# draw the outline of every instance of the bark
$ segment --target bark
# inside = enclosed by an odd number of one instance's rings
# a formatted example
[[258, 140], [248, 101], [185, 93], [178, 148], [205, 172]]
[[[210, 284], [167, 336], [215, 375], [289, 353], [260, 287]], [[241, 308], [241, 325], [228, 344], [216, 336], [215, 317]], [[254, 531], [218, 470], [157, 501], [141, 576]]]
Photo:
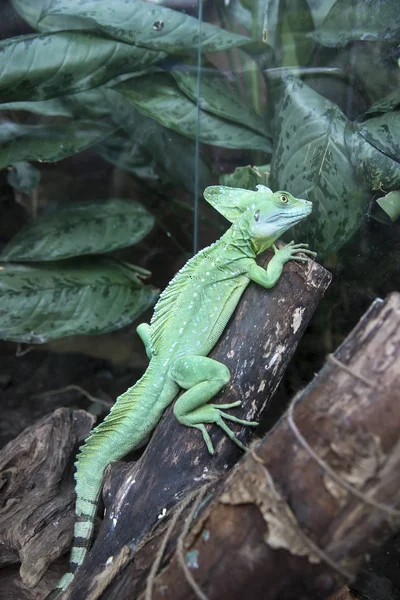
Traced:
[[[73, 457], [78, 445], [86, 438], [94, 422], [94, 418], [83, 410], [58, 409], [21, 433], [16, 439], [8, 443], [0, 452], [0, 566], [4, 568], [21, 563], [20, 574], [22, 581], [19, 588], [21, 595], [25, 585], [32, 588], [36, 586], [50, 565], [59, 554], [59, 548], [71, 543], [73, 522], [74, 488], [72, 477], [73, 469]], [[1, 576], [11, 586], [13, 575], [11, 570], [2, 572]]]
[[[400, 442], [399, 435], [400, 407], [398, 390], [400, 385], [400, 294], [391, 294], [385, 302], [376, 301], [310, 385], [297, 398], [269, 435], [251, 448], [228, 478], [207, 491], [208, 501], [186, 537], [184, 516], [179, 517], [177, 528], [170, 536], [170, 548], [178, 535], [185, 537], [184, 549], [165, 556], [162, 572], [154, 579], [151, 600], [189, 600], [196, 598], [240, 600], [244, 598], [276, 600], [323, 600], [353, 579], [369, 552], [385, 541], [400, 525]], [[160, 526], [154, 537], [138, 551], [133, 562], [130, 548], [124, 548], [114, 562], [109, 560], [102, 575], [95, 583], [99, 591], [125, 565], [125, 570], [100, 598], [105, 599], [143, 598], [143, 587], [165, 531]], [[87, 597], [93, 600], [101, 596], [97, 592]], [[197, 583], [197, 594], [193, 589], [191, 578]]]
[[[136, 547], [162, 516], [169, 513], [173, 506], [190, 491], [197, 488], [207, 481], [215, 480], [228, 471], [241, 455], [241, 451], [217, 428], [211, 428], [211, 435], [217, 454], [210, 458], [200, 432], [183, 427], [177, 423], [170, 406], [141, 458], [135, 463], [118, 463], [113, 466], [104, 488], [106, 514], [102, 528], [89, 557], [64, 596], [76, 600], [91, 597], [89, 590], [94, 582], [108, 575], [103, 568], [110, 556], [116, 557], [120, 552], [126, 557], [126, 544], [130, 549], [128, 554]], [[269, 402], [317, 305], [330, 282], [330, 274], [315, 262], [301, 263], [290, 262], [285, 268], [283, 276], [274, 288], [267, 291], [256, 285], [250, 285], [219, 342], [209, 356], [229, 366], [232, 376], [231, 382], [218, 397], [218, 402], [229, 403], [240, 399], [244, 405], [231, 413], [243, 419], [258, 420]], [[245, 444], [252, 434], [251, 428], [231, 426]], [[111, 587], [105, 597], [120, 597]], [[266, 265], [272, 254], [266, 254], [260, 263]], [[113, 570], [118, 562], [113, 559], [109, 564]]]

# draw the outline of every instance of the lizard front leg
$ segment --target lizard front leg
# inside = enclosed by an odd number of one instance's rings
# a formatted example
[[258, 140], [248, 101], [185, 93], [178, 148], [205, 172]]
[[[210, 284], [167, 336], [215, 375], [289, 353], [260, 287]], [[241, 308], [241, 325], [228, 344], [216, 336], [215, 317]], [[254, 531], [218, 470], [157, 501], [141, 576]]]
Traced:
[[308, 248], [308, 244], [296, 244], [292, 241], [281, 249], [277, 249], [273, 243], [274, 256], [268, 264], [266, 269], [259, 266], [255, 261], [251, 263], [247, 274], [251, 280], [266, 288], [271, 288], [276, 284], [282, 273], [284, 265], [291, 260], [302, 261], [308, 261], [309, 259], [305, 257], [297, 256], [297, 253], [301, 252], [315, 258], [316, 253]]
[[148, 359], [151, 360], [152, 358], [152, 352], [151, 347], [150, 334], [151, 328], [149, 324], [145, 323], [142, 323], [137, 326], [136, 331], [141, 339], [145, 347], [145, 349]]
[[214, 454], [214, 447], [205, 426], [206, 423], [214, 423], [223, 429], [230, 439], [243, 449], [247, 449], [225, 423], [224, 419], [245, 425], [254, 426], [259, 423], [243, 420], [228, 414], [222, 410], [239, 406], [242, 402], [238, 401], [228, 404], [207, 404], [230, 380], [230, 371], [224, 364], [207, 357], [192, 355], [178, 358], [173, 365], [170, 371], [170, 377], [182, 388], [186, 390], [184, 394], [177, 399], [174, 408], [174, 414], [181, 424], [199, 429], [202, 434], [210, 454]]

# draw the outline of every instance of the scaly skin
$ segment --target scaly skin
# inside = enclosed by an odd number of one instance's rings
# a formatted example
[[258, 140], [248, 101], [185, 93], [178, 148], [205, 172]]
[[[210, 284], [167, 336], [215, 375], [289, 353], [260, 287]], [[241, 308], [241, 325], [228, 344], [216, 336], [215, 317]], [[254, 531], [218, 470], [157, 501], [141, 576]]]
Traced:
[[[205, 423], [218, 424], [237, 445], [246, 449], [225, 422], [226, 420], [248, 425], [257, 425], [237, 418], [222, 410], [236, 407], [240, 402], [224, 405], [215, 405], [209, 402], [231, 378], [227, 366], [207, 357], [221, 335], [240, 298], [251, 280], [266, 288], [273, 287], [281, 275], [284, 264], [290, 260], [307, 261], [305, 257], [296, 256], [300, 252], [316, 256], [305, 244], [289, 244], [278, 251], [273, 243], [281, 234], [310, 213], [312, 208], [311, 202], [295, 198], [286, 192], [274, 192], [263, 186], [257, 186], [257, 192], [213, 185], [205, 190], [205, 198], [233, 224], [219, 240], [190, 259], [165, 289], [156, 305], [150, 325], [143, 324], [138, 327], [138, 332], [144, 343], [150, 362], [145, 374], [136, 384], [119, 397], [104, 421], [93, 430], [80, 451], [76, 465], [76, 521], [74, 531], [75, 538], [71, 556], [70, 571], [63, 577], [54, 591], [48, 598], [56, 598], [72, 581], [75, 571], [84, 561], [91, 539], [98, 496], [100, 492], [105, 468], [113, 461], [121, 458], [144, 441], [158, 423], [164, 410], [176, 397], [180, 389], [186, 390], [175, 403], [174, 414], [181, 424], [200, 430], [210, 453], [215, 453]], [[274, 256], [266, 269], [256, 265], [255, 257], [271, 245], [274, 250]]]

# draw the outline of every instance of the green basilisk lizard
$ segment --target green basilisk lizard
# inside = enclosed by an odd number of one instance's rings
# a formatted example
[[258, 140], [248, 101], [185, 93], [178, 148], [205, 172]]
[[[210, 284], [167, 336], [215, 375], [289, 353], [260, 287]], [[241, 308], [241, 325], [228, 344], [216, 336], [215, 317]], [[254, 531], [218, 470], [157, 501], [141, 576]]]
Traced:
[[[98, 498], [102, 485], [104, 471], [111, 462], [121, 458], [143, 442], [158, 423], [166, 407], [173, 402], [180, 389], [186, 390], [175, 403], [174, 414], [180, 423], [200, 431], [210, 453], [214, 453], [213, 445], [205, 424], [214, 423], [221, 427], [230, 439], [242, 448], [246, 449], [225, 422], [227, 420], [246, 425], [258, 424], [237, 418], [224, 410], [240, 406], [240, 401], [221, 406], [208, 402], [229, 382], [230, 374], [226, 365], [207, 357], [220, 337], [240, 298], [251, 280], [267, 289], [273, 287], [281, 275], [284, 264], [290, 260], [307, 261], [306, 257], [296, 255], [300, 252], [316, 256], [305, 244], [289, 244], [278, 250], [273, 242], [285, 231], [311, 213], [312, 202], [295, 198], [287, 192], [274, 192], [259, 184], [256, 191], [219, 186], [207, 187], [204, 193], [206, 200], [233, 224], [220, 239], [191, 258], [171, 281], [158, 300], [150, 324], [142, 324], [136, 329], [144, 343], [150, 361], [147, 370], [139, 381], [119, 397], [104, 421], [93, 430], [81, 448], [76, 464], [76, 517], [70, 567], [48, 599], [55, 598], [65, 590], [74, 577], [75, 570], [84, 562], [91, 539]], [[271, 245], [275, 254], [265, 269], [257, 265], [255, 257]]]

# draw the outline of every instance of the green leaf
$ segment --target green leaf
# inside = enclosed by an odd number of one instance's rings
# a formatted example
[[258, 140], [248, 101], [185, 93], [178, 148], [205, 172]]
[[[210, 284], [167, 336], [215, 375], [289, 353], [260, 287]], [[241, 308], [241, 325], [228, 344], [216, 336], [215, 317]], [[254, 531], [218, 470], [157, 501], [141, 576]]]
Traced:
[[156, 120], [163, 125], [176, 131], [185, 136], [195, 139], [198, 133], [201, 142], [229, 148], [240, 148], [261, 150], [268, 153], [271, 149], [271, 145], [269, 139], [252, 131], [240, 125], [232, 123], [221, 118], [202, 111], [200, 113], [200, 131], [197, 133], [197, 109], [196, 104], [180, 91], [171, 77], [163, 73], [155, 73], [150, 75], [132, 79], [119, 84], [114, 88], [129, 99], [142, 113]]
[[13, 165], [11, 170], [7, 173], [7, 181], [12, 187], [21, 192], [28, 195], [31, 195], [33, 191], [39, 184], [41, 176], [40, 171], [27, 162], [18, 162]]
[[[66, 97], [65, 102], [76, 118], [80, 116], [101, 122], [111, 119], [120, 129], [94, 148], [102, 157], [118, 167], [141, 177], [153, 179], [160, 177], [162, 183], [171, 182], [180, 185], [192, 192], [194, 187], [195, 147], [194, 142], [163, 126], [140, 113], [128, 98], [111, 88], [105, 86]], [[210, 183], [211, 173], [200, 152], [199, 163], [199, 189], [203, 189]]]
[[62, 100], [57, 98], [41, 101], [28, 101], [4, 103], [0, 103], [0, 111], [24, 111], [51, 117], [51, 116], [58, 117], [71, 117], [71, 112], [64, 104]]
[[130, 323], [145, 310], [155, 302], [158, 292], [149, 286], [144, 286], [133, 271], [120, 263], [103, 258], [98, 258], [58, 263], [39, 264], [32, 266], [17, 264], [0, 264], [0, 338], [21, 343], [42, 343], [68, 335], [101, 334], [118, 329]]
[[251, 31], [252, 27], [252, 16], [250, 11], [238, 0], [230, 0], [229, 3], [224, 2], [224, 11], [225, 15], [229, 18], [229, 21], [239, 25], [243, 27], [249, 31]]
[[280, 50], [282, 54], [282, 64], [292, 66], [302, 66], [308, 64], [310, 56], [315, 45], [309, 34], [314, 31], [314, 24], [308, 1], [306, 0], [292, 0], [284, 3], [284, 10], [281, 15], [280, 19], [282, 23], [281, 30]]
[[315, 26], [318, 27], [322, 24], [326, 17], [329, 12], [337, 1], [338, 0], [324, 0], [322, 3], [318, 0], [316, 2], [312, 1], [309, 4], [311, 13]]
[[390, 112], [400, 108], [400, 87], [399, 87], [393, 91], [383, 98], [382, 98], [376, 102], [366, 111], [366, 115], [370, 115], [370, 114]]
[[393, 222], [400, 218], [400, 189], [395, 191], [390, 192], [385, 196], [376, 200], [378, 204], [386, 213], [390, 217]]
[[[141, 0], [132, 0], [128, 2], [123, 0], [67, 0], [50, 0], [38, 24], [39, 28], [50, 28], [54, 30], [69, 28], [74, 24], [70, 17], [78, 17], [75, 24], [79, 28], [86, 28], [96, 26], [98, 30], [114, 38], [139, 46], [163, 51], [169, 54], [181, 54], [197, 50], [199, 43], [199, 23], [197, 19], [182, 12]], [[258, 53], [265, 51], [265, 45], [256, 42], [250, 38], [223, 30], [217, 26], [203, 22], [201, 26], [201, 52], [212, 52], [237, 47]]]
[[122, 96], [110, 88], [105, 86], [101, 86], [96, 88], [64, 97], [64, 102], [71, 111], [74, 118], [86, 118], [94, 121], [106, 119], [112, 122], [115, 109], [114, 103]]
[[29, 222], [13, 237], [0, 256], [0, 260], [21, 262], [50, 261], [68, 258], [81, 255], [98, 254], [111, 251], [138, 243], [142, 238], [150, 232], [154, 224], [154, 217], [138, 202], [122, 199], [114, 199], [104, 202], [90, 202], [68, 205]]
[[158, 180], [155, 161], [135, 140], [123, 131], [119, 130], [94, 148], [100, 156], [123, 171], [129, 172], [138, 177], [153, 180]]
[[308, 38], [308, 34], [315, 28], [307, 0], [292, 0], [288, 2], [284, 0], [259, 0], [252, 3], [253, 21], [257, 22], [257, 37], [266, 41], [275, 51], [276, 65], [289, 66], [306, 65], [314, 42]]
[[367, 119], [357, 127], [360, 134], [368, 143], [375, 147], [381, 152], [393, 158], [400, 158], [400, 110], [398, 111], [386, 112], [378, 117]]
[[41, 16], [44, 6], [47, 4], [48, 0], [11, 0], [11, 3], [14, 9], [33, 29], [37, 29], [37, 24]]
[[219, 179], [221, 185], [223, 185], [238, 188], [242, 188], [250, 190], [255, 190], [256, 186], [260, 184], [269, 187], [270, 169], [270, 165], [254, 166], [249, 165], [242, 167], [237, 167], [233, 173], [221, 175]]
[[0, 102], [7, 102], [29, 100], [45, 100], [66, 94], [81, 91], [99, 86], [121, 74], [141, 71], [152, 65], [166, 54], [157, 52], [101, 37], [95, 33], [76, 31], [61, 32], [27, 35], [0, 41]]
[[385, 191], [396, 190], [400, 185], [400, 111], [385, 112], [379, 117], [371, 118], [360, 124], [349, 124], [346, 130], [346, 139], [352, 163], [360, 178], [372, 189], [385, 189]]
[[[209, 67], [201, 70], [200, 91], [200, 106], [202, 110], [216, 115], [228, 120], [238, 123], [267, 136], [268, 134], [265, 119], [256, 113], [247, 105], [242, 102], [240, 95], [240, 89], [236, 82], [229, 82], [226, 76], [216, 69]], [[190, 64], [178, 63], [173, 65], [170, 71], [178, 86], [193, 102], [197, 102], [197, 68]]]
[[355, 175], [345, 143], [345, 129], [348, 122], [338, 106], [321, 96], [293, 75], [284, 81], [282, 96], [275, 118], [275, 130], [276, 148], [273, 154], [271, 166], [271, 187], [275, 190], [287, 190], [298, 197], [313, 201], [313, 214], [295, 227], [295, 239], [299, 242], [308, 241], [319, 254], [324, 255], [336, 251], [348, 240], [361, 223], [367, 208], [369, 196]]
[[399, 5], [398, 0], [376, 0], [369, 2], [362, 0], [337, 0], [321, 25], [312, 35], [313, 39], [326, 46], [332, 47], [343, 46], [352, 41], [388, 41], [396, 43], [400, 43], [399, 12]]
[[81, 151], [103, 139], [115, 131], [116, 126], [106, 122], [80, 121], [68, 122], [64, 124], [55, 124], [50, 121], [37, 125], [25, 125], [12, 122], [2, 122], [0, 129], [0, 169], [17, 162], [26, 161], [45, 161], [54, 162]]

